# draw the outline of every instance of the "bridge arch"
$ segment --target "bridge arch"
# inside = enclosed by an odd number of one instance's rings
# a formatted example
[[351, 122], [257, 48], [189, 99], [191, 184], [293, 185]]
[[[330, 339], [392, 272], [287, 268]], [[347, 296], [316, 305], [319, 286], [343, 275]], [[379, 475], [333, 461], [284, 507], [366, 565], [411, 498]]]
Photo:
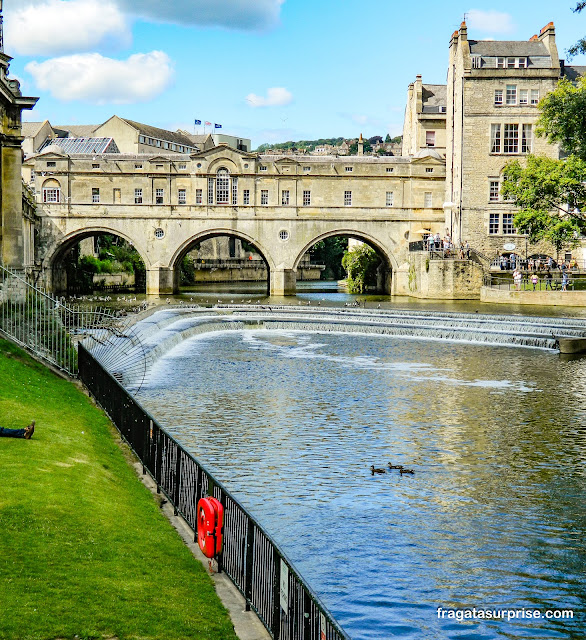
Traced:
[[225, 236], [238, 239], [247, 243], [253, 246], [261, 257], [267, 269], [267, 287], [270, 291], [271, 276], [275, 273], [276, 267], [271, 254], [263, 243], [256, 238], [242, 231], [231, 228], [219, 227], [204, 230], [191, 236], [180, 244], [175, 250], [169, 262], [169, 269], [173, 271], [173, 289], [175, 293], [179, 292], [179, 279], [181, 262], [188, 252], [201, 242], [211, 239]]
[[293, 264], [293, 270], [296, 271], [305, 253], [311, 249], [316, 243], [331, 237], [342, 236], [346, 236], [364, 243], [373, 248], [381, 260], [377, 281], [377, 288], [386, 294], [391, 294], [392, 274], [397, 271], [399, 265], [395, 256], [391, 251], [380, 242], [380, 240], [365, 232], [349, 228], [342, 228], [321, 233], [305, 244], [298, 253]]
[[109, 234], [124, 239], [137, 251], [144, 264], [146, 272], [150, 269], [151, 265], [146, 248], [139, 243], [126, 233], [114, 228], [99, 225], [87, 227], [73, 231], [61, 237], [53, 242], [45, 253], [43, 264], [45, 282], [49, 290], [57, 293], [67, 291], [67, 275], [62, 262], [69, 251], [83, 240], [98, 235]]

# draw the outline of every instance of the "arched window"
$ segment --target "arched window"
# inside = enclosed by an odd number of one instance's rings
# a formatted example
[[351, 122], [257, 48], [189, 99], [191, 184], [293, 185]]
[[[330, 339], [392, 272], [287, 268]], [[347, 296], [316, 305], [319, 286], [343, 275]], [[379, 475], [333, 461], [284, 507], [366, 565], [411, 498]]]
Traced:
[[42, 191], [42, 195], [43, 203], [57, 203], [61, 202], [61, 191], [60, 184], [57, 180], [53, 179], [48, 179], [43, 184]]
[[230, 179], [228, 170], [224, 168], [220, 168], [217, 172], [216, 181], [216, 204], [229, 204], [230, 188]]

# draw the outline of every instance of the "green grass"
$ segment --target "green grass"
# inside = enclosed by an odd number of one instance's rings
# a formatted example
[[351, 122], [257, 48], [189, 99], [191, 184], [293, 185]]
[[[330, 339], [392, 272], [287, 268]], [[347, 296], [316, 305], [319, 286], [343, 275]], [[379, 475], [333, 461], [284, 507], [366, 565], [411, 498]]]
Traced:
[[35, 419], [38, 427], [31, 441], [0, 437], [0, 636], [4, 640], [45, 640], [80, 638], [227, 640], [236, 639], [229, 617], [216, 595], [213, 584], [202, 565], [194, 559], [128, 463], [107, 418], [75, 385], [58, 377], [6, 341], [0, 340], [0, 426], [19, 429]]

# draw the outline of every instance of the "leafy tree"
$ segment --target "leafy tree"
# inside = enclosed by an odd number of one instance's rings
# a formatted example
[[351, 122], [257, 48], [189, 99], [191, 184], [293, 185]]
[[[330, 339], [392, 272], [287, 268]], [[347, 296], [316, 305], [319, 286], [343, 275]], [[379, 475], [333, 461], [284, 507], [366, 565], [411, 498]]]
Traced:
[[402, 134], [391, 139], [391, 142], [395, 144], [398, 144], [402, 142]]
[[564, 160], [557, 160], [541, 156], [528, 156], [527, 165], [523, 168], [517, 160], [508, 163], [503, 172], [504, 179], [501, 192], [503, 197], [514, 202], [521, 209], [514, 219], [516, 228], [522, 233], [527, 233], [532, 242], [543, 239], [551, 242], [558, 252], [564, 245], [575, 245], [578, 236], [586, 231], [586, 216], [580, 210], [586, 207], [586, 161], [572, 155]]
[[391, 143], [391, 138], [389, 133], [387, 133], [385, 139], [385, 143]]
[[370, 138], [369, 137], [368, 142], [372, 145], [383, 142], [383, 138], [380, 136], [374, 136]]
[[550, 143], [560, 143], [566, 153], [575, 155], [586, 161], [586, 77], [582, 77], [575, 86], [566, 77], [560, 80], [555, 90], [548, 93], [539, 103], [541, 114], [537, 122], [536, 134], [547, 138]]
[[380, 259], [374, 250], [366, 244], [361, 244], [354, 248], [350, 251], [346, 251], [342, 260], [342, 264], [347, 273], [347, 285], [350, 293], [364, 293], [366, 286], [376, 284], [376, 274]]
[[[358, 142], [356, 141], [349, 145], [349, 155], [357, 155], [358, 151]], [[364, 153], [368, 153], [372, 151], [372, 146], [367, 140], [363, 140], [363, 149]]]
[[342, 259], [348, 247], [348, 237], [344, 236], [333, 236], [318, 242], [310, 249], [311, 256], [313, 261], [324, 264], [326, 268], [321, 275], [321, 279], [328, 280], [332, 279], [337, 280], [344, 278], [345, 274], [345, 270], [342, 264]]
[[[570, 57], [574, 56], [581, 53], [586, 53], [586, 38], [582, 38], [567, 50]], [[576, 7], [572, 10], [576, 13], [580, 13], [586, 6], [586, 2], [582, 1], [578, 1]]]

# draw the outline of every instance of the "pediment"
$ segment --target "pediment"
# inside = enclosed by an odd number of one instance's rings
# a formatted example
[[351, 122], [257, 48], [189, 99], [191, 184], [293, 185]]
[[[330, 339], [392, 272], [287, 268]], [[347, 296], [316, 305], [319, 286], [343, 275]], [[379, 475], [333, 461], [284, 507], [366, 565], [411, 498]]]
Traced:
[[212, 148], [191, 154], [190, 157], [194, 159], [199, 159], [204, 158], [212, 161], [218, 157], [230, 158], [235, 160], [244, 159], [253, 159], [257, 157], [258, 154], [240, 151], [226, 145], [219, 145]]
[[168, 157], [164, 156], [152, 156], [154, 157], [149, 157], [148, 160], [150, 162], [169, 162], [173, 161]]
[[445, 166], [446, 162], [444, 158], [437, 158], [431, 155], [427, 155], [423, 157], [414, 157], [410, 159], [411, 164], [425, 164], [430, 165]]
[[300, 163], [292, 158], [286, 157], [285, 157], [277, 159], [274, 163], [276, 164], [283, 165], [297, 165]]

